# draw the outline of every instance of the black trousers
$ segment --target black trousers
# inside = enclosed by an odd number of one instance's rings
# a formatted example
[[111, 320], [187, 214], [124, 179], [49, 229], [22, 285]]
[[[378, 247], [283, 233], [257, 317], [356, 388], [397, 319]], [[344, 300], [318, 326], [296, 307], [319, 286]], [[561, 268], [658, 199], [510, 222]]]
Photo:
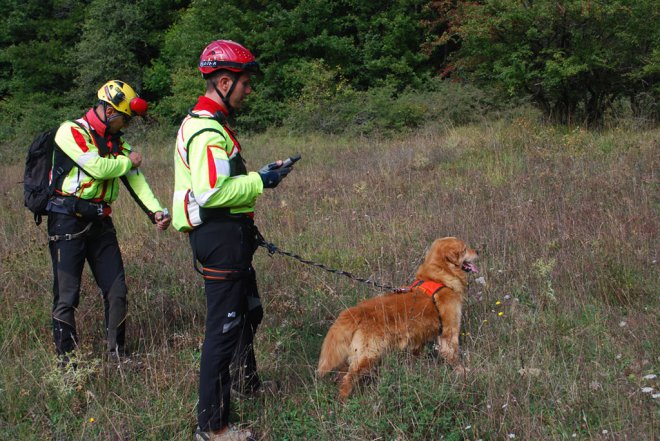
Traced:
[[199, 427], [206, 431], [219, 429], [228, 425], [229, 421], [232, 380], [235, 388], [245, 392], [255, 390], [260, 386], [253, 346], [253, 339], [263, 314], [256, 283], [256, 277], [252, 264], [252, 257], [257, 247], [256, 230], [251, 219], [247, 217], [229, 218], [224, 219], [213, 219], [201, 225], [190, 233], [190, 243], [195, 257], [201, 264], [204, 275], [207, 312], [205, 335], [200, 364], [199, 402], [197, 410]]
[[[81, 279], [85, 261], [89, 264], [96, 282], [100, 289], [103, 297], [108, 350], [123, 349], [125, 344], [125, 323], [127, 307], [127, 290], [123, 262], [112, 221], [110, 217], [94, 221], [90, 230], [85, 236], [78, 239], [51, 241], [49, 245], [54, 275], [52, 319], [54, 340], [58, 355], [63, 355], [73, 350], [78, 344], [75, 319], [75, 312], [79, 303]], [[48, 228], [49, 236], [72, 234], [82, 231], [89, 222], [67, 214], [48, 213]]]

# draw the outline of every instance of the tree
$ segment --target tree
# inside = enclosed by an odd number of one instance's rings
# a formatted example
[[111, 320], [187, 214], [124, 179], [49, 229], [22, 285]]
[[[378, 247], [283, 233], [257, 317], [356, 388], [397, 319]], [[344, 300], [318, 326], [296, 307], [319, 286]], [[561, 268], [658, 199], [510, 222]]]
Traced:
[[457, 68], [470, 77], [487, 84], [495, 83], [509, 96], [529, 96], [548, 115], [558, 122], [564, 123], [584, 121], [588, 126], [601, 124], [605, 112], [618, 97], [633, 98], [641, 93], [650, 91], [658, 76], [657, 57], [653, 52], [660, 42], [657, 4], [652, 0], [546, 0], [524, 1], [484, 0], [480, 2], [461, 2], [456, 6], [454, 21], [458, 24], [451, 30], [461, 41], [461, 47], [454, 59]]
[[28, 0], [20, 2], [13, 0], [3, 0], [2, 5], [3, 16], [0, 20], [0, 66], [2, 67], [0, 77], [0, 96], [19, 96], [22, 101], [33, 93], [41, 92], [45, 94], [67, 90], [75, 76], [76, 66], [71, 59], [71, 51], [80, 32], [80, 24], [83, 8], [80, 2], [63, 0], [59, 1]]
[[[419, 50], [428, 35], [421, 19], [433, 12], [424, 7], [426, 0], [392, 0], [377, 2], [369, 0], [299, 0], [261, 1], [227, 0], [221, 3], [211, 0], [193, 0], [177, 22], [166, 34], [161, 55], [147, 71], [145, 87], [156, 96], [164, 97], [174, 94], [174, 71], [178, 76], [187, 65], [192, 71], [204, 46], [214, 39], [233, 39], [243, 44], [254, 52], [263, 68], [264, 78], [256, 84], [257, 93], [250, 99], [241, 119], [250, 121], [252, 128], [261, 128], [281, 121], [285, 117], [283, 104], [297, 99], [309, 85], [332, 72], [336, 83], [360, 90], [385, 86], [399, 92], [408, 87], [421, 87], [432, 71], [428, 54]], [[167, 98], [160, 110], [170, 115], [177, 100]], [[208, 13], [220, 9], [221, 13]], [[306, 70], [305, 65], [315, 68]]]
[[142, 87], [144, 71], [150, 64], [153, 58], [159, 54], [163, 30], [167, 28], [176, 17], [176, 8], [188, 4], [183, 0], [148, 0], [109, 2], [103, 0], [92, 0], [85, 10], [85, 17], [82, 36], [76, 47], [77, 71], [76, 83], [78, 95], [88, 100], [93, 98], [97, 89], [109, 79], [119, 79], [125, 81], [138, 90]]

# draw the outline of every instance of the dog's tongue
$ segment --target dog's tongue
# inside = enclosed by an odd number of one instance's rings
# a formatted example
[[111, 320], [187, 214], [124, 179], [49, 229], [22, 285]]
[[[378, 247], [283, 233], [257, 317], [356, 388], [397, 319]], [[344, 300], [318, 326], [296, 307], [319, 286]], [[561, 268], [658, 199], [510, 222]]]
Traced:
[[477, 268], [473, 263], [465, 261], [462, 266], [462, 270], [469, 273], [478, 273], [478, 269]]

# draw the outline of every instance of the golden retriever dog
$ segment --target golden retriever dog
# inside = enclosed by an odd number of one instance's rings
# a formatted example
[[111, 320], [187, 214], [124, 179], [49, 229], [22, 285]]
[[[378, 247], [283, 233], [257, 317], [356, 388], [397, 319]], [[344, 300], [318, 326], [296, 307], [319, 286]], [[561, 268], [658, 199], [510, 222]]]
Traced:
[[354, 384], [362, 375], [369, 372], [383, 356], [385, 352], [396, 349], [403, 350], [409, 349], [416, 354], [420, 352], [426, 343], [436, 338], [439, 353], [458, 373], [466, 372], [461, 363], [458, 345], [463, 301], [467, 284], [467, 273], [478, 271], [473, 262], [479, 254], [461, 240], [453, 237], [445, 237], [434, 241], [423, 262], [416, 273], [416, 280], [405, 293], [391, 293], [366, 300], [342, 312], [330, 328], [322, 345], [317, 372], [320, 378], [332, 371], [337, 371], [340, 384], [339, 397], [343, 402], [350, 394]]

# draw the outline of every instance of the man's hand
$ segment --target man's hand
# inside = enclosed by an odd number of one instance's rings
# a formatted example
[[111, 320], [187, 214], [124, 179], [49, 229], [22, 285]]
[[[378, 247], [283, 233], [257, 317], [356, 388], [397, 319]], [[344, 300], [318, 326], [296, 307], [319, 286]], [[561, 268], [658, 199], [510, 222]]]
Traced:
[[276, 161], [268, 164], [262, 167], [258, 172], [259, 174], [266, 173], [270, 171], [278, 168], [282, 166], [283, 165], [283, 161], [282, 160], [278, 160]]
[[155, 213], [154, 218], [156, 222], [156, 225], [159, 230], [166, 230], [169, 226], [171, 222], [171, 217], [167, 216], [165, 216], [163, 212], [161, 211]]
[[138, 168], [141, 164], [142, 160], [142, 156], [138, 153], [133, 151], [131, 151], [128, 156], [132, 163], [132, 168]]
[[268, 164], [260, 169], [258, 172], [261, 177], [263, 184], [264, 188], [274, 188], [289, 174], [293, 167], [283, 167], [283, 160], [279, 160]]

